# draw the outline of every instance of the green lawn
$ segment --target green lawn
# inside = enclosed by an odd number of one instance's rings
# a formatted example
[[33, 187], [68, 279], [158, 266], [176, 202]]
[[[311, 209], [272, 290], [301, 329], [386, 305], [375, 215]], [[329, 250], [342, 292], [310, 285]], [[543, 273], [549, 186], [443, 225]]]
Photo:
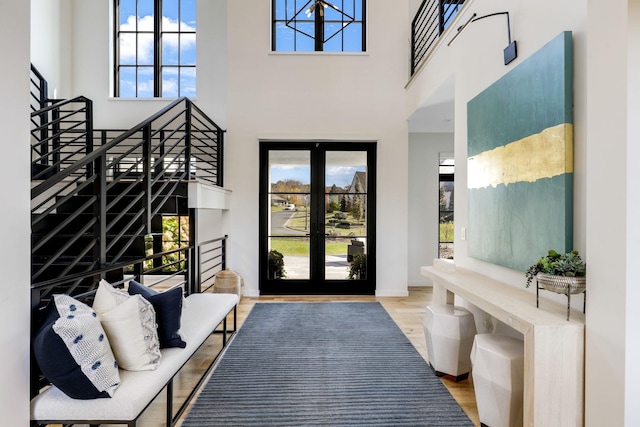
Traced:
[[[279, 238], [271, 238], [271, 248], [276, 250], [287, 256], [309, 256], [309, 243], [307, 239], [287, 238], [277, 239]], [[346, 254], [348, 242], [346, 241], [329, 241], [326, 242], [325, 249], [327, 255], [335, 255]]]
[[[356, 222], [352, 216], [348, 214], [347, 218], [343, 221], [351, 223], [352, 228], [342, 228], [328, 224], [325, 225], [325, 233], [331, 236], [342, 238], [334, 240], [330, 238], [326, 239], [325, 247], [326, 255], [347, 255], [347, 247], [350, 243], [350, 237], [358, 237], [366, 235], [365, 221]], [[309, 239], [304, 237], [299, 238], [296, 237], [292, 238], [271, 238], [271, 248], [276, 250], [286, 256], [309, 256]], [[293, 216], [288, 222], [287, 226], [292, 229], [308, 232], [310, 224], [308, 214], [304, 209], [299, 207], [296, 212], [292, 212]], [[334, 218], [334, 214], [326, 214], [326, 222]], [[272, 206], [271, 211], [278, 211], [283, 209], [279, 207]]]
[[440, 223], [439, 225], [440, 237], [440, 241], [443, 242], [453, 242], [454, 234], [454, 225], [453, 221], [449, 221], [451, 222]]

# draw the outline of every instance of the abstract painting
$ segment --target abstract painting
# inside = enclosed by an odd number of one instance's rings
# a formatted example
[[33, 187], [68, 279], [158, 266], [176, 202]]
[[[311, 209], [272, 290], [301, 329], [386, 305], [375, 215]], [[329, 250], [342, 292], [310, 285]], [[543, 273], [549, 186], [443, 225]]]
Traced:
[[468, 125], [468, 226], [467, 235], [469, 256], [485, 261], [514, 269], [524, 271], [550, 249], [571, 251], [573, 242], [573, 128], [572, 95], [572, 32], [563, 32], [467, 103]]

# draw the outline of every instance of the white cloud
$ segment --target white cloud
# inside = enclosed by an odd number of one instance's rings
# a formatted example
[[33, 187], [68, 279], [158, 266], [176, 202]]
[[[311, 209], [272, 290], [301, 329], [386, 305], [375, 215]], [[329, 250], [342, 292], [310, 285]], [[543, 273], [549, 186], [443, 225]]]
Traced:
[[348, 185], [352, 182], [354, 174], [359, 170], [355, 167], [349, 166], [329, 166], [326, 170], [326, 182], [327, 186], [335, 185], [344, 187]]
[[280, 164], [282, 165], [275, 166], [271, 169], [291, 170], [302, 168], [308, 168], [308, 166], [292, 165], [294, 164], [290, 165]]
[[164, 93], [176, 93], [178, 92], [177, 88], [177, 84], [176, 80], [171, 80], [163, 79], [162, 84], [162, 89]]
[[[142, 37], [138, 37], [138, 63], [151, 64], [153, 61], [153, 39], [142, 34]], [[135, 37], [127, 37], [125, 36], [120, 38], [120, 58], [123, 63], [131, 63], [135, 61], [136, 55], [136, 41]], [[181, 23], [164, 16], [162, 18], [162, 27], [164, 31], [178, 31], [180, 28], [184, 31], [195, 31], [195, 27], [191, 26], [184, 22]], [[151, 15], [138, 18], [138, 31], [153, 31], [154, 19]], [[136, 31], [136, 17], [132, 15], [127, 18], [126, 23], [120, 25], [120, 31]], [[185, 37], [182, 41], [182, 48], [187, 49], [195, 47], [195, 36], [193, 37]], [[170, 37], [163, 41], [172, 49], [178, 49], [177, 38]]]
[[349, 175], [353, 176], [353, 175], [356, 171], [356, 167], [344, 166], [328, 166], [327, 169], [326, 174], [329, 176], [336, 176]]
[[149, 93], [153, 94], [154, 90], [154, 83], [152, 79], [148, 79], [150, 80], [139, 80], [138, 83], [138, 92], [141, 93]]

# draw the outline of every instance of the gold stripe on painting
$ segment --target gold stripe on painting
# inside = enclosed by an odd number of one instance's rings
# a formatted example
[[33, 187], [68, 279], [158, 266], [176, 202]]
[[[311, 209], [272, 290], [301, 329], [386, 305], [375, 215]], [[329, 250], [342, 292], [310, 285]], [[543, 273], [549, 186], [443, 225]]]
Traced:
[[552, 177], [573, 172], [573, 131], [572, 124], [561, 124], [546, 129], [541, 132], [493, 149], [478, 154], [468, 158], [468, 189], [476, 189], [490, 187], [496, 187], [500, 184], [507, 185], [519, 182], [534, 182], [540, 179]]

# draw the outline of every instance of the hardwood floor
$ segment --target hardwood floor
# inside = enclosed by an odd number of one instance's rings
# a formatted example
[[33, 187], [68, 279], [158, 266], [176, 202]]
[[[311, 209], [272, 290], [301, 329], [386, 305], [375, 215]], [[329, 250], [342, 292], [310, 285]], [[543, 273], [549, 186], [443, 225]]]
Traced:
[[[427, 355], [422, 324], [425, 307], [432, 299], [431, 288], [409, 288], [409, 297], [339, 296], [277, 296], [243, 297], [238, 307], [237, 315], [238, 327], [242, 324], [253, 307], [258, 302], [286, 302], [379, 301], [426, 361]], [[174, 379], [174, 407], [178, 407], [205, 370], [211, 360], [210, 355], [218, 351], [221, 347], [221, 337], [213, 336], [196, 354], [192, 359]], [[475, 400], [474, 392], [471, 378], [457, 383], [446, 377], [440, 379], [476, 426], [480, 426]], [[155, 427], [164, 426], [165, 408], [165, 392], [161, 392], [140, 419], [138, 427]]]

